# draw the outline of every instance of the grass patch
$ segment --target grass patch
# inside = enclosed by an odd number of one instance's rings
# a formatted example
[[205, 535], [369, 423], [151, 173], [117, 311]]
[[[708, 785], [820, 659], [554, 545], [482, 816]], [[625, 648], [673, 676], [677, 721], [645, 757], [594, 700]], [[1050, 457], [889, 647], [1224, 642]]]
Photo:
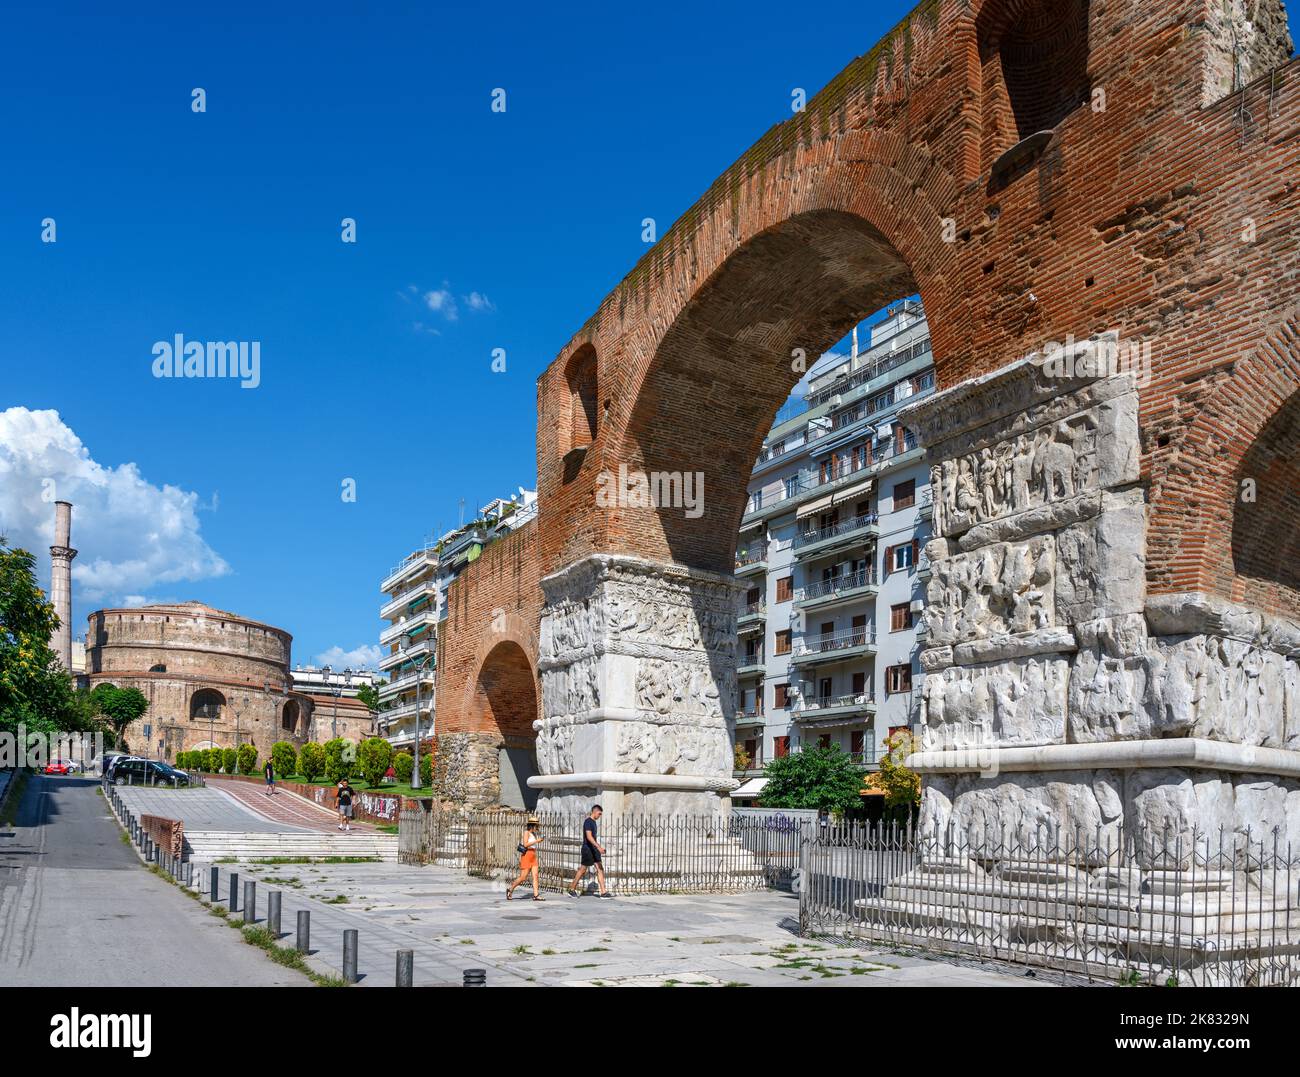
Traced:
[[316, 986], [329, 987], [348, 987], [344, 979], [322, 975], [311, 968], [298, 951], [292, 948], [279, 945], [274, 935], [265, 928], [243, 925], [237, 925], [231, 920], [232, 926], [238, 926], [246, 943], [263, 950], [272, 961], [278, 965], [298, 971], [309, 978]]
[[585, 949], [583, 952], [591, 953], [596, 952], [608, 952], [610, 948], [601, 946], [596, 946]]
[[324, 900], [322, 903], [336, 905], [349, 903], [350, 901], [347, 895], [339, 894], [331, 898]]

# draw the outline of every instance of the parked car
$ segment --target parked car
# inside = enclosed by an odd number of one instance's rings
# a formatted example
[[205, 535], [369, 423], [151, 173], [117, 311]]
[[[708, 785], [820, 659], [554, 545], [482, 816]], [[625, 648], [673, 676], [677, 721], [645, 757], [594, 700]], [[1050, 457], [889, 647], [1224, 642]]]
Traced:
[[143, 758], [124, 753], [113, 753], [105, 752], [101, 759], [101, 771], [105, 781], [111, 781], [116, 766], [123, 761]]
[[44, 769], [44, 773], [48, 775], [67, 775], [71, 773], [75, 770], [75, 765], [68, 760], [58, 759], [52, 759]]
[[189, 786], [190, 782], [188, 775], [162, 762], [135, 757], [118, 758], [114, 763], [107, 779], [116, 785], [167, 785], [175, 787]]

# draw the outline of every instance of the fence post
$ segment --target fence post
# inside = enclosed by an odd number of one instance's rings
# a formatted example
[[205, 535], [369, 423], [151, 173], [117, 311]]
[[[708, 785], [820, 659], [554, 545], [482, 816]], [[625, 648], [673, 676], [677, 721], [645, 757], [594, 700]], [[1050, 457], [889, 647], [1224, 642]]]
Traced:
[[301, 953], [310, 953], [310, 910], [299, 910], [296, 915], [296, 949]]
[[398, 950], [396, 956], [396, 987], [413, 987], [413, 950]]
[[358, 948], [358, 929], [345, 929], [343, 935], [343, 977], [345, 982], [349, 984], [356, 983], [358, 979], [357, 972]]
[[267, 928], [277, 940], [281, 934], [281, 911], [282, 891], [269, 891], [268, 896]]

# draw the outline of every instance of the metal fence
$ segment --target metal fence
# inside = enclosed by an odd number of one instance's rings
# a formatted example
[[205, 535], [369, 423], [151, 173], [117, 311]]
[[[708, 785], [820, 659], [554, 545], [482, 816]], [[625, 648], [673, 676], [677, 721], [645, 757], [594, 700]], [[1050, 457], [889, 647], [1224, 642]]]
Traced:
[[[790, 822], [732, 816], [605, 815], [599, 822], [599, 841], [604, 848], [603, 865], [609, 889], [618, 894], [740, 891], [790, 885], [798, 865], [803, 827]], [[520, 870], [518, 847], [528, 815], [524, 812], [471, 812], [467, 825], [467, 871], [480, 878], [512, 880]], [[556, 892], [567, 889], [580, 865], [585, 815], [540, 815], [539, 880], [543, 889]], [[590, 872], [581, 885], [595, 886]]]
[[801, 848], [800, 933], [1034, 965], [1112, 983], [1217, 986], [1300, 985], [1300, 854], [1271, 834], [1156, 831], [1111, 826], [1088, 831], [1052, 829], [973, 834], [953, 829], [936, 836], [921, 836], [909, 828], [850, 825], [809, 833]]
[[403, 808], [398, 812], [398, 861], [405, 864], [425, 864], [464, 865], [466, 852], [466, 812], [434, 801], [425, 800]]

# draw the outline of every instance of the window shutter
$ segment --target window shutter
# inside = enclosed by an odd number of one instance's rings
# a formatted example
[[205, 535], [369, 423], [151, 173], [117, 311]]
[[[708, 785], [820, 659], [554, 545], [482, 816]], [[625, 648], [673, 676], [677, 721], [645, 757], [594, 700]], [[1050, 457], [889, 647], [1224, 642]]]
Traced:
[[912, 552], [912, 559], [911, 557], [913, 571], [915, 571], [919, 565], [919, 540], [913, 539], [911, 542]]
[[882, 575], [882, 579], [887, 578], [892, 570], [893, 552], [895, 547], [891, 545], [885, 547]]

